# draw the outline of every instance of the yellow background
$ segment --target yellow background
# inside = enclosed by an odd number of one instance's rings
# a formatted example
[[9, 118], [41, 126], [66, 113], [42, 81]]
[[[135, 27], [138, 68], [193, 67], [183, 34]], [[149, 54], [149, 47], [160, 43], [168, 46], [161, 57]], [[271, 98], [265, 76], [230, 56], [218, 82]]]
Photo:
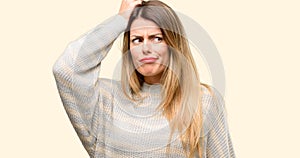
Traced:
[[[231, 0], [223, 1], [211, 0], [207, 1], [199, 0], [164, 0], [177, 11], [178, 11], [194, 19], [206, 30], [216, 45], [224, 63], [226, 78], [226, 102], [229, 126], [237, 158], [263, 158], [300, 157], [299, 151], [300, 133], [299, 123], [300, 119], [299, 83], [300, 23], [300, 5], [298, 0], [247, 0]], [[10, 1], [1, 1], [0, 10], [1, 23], [0, 36], [0, 65], [1, 80], [0, 85], [0, 110], [0, 157], [6, 158], [29, 157], [35, 158], [42, 157], [68, 157], [77, 158], [88, 157], [69, 121], [60, 100], [52, 73], [52, 66], [69, 42], [77, 38], [107, 18], [117, 13], [121, 0], [95, 0], [79, 1], [63, 0], [41, 1], [35, 0], [19, 1], [14, 0]], [[103, 75], [108, 75], [112, 69], [109, 61], [119, 57], [120, 52], [111, 52], [102, 69]], [[209, 76], [204, 77], [209, 84]]]

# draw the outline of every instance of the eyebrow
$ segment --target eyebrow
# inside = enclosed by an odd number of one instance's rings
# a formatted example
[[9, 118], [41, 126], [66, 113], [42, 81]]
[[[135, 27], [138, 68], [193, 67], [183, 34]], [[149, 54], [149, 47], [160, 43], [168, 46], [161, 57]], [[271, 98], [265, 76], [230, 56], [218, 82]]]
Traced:
[[[158, 35], [162, 35], [162, 33], [155, 33], [150, 35], [148, 36], [151, 37]], [[132, 35], [129, 37], [141, 37], [143, 36], [137, 35]]]

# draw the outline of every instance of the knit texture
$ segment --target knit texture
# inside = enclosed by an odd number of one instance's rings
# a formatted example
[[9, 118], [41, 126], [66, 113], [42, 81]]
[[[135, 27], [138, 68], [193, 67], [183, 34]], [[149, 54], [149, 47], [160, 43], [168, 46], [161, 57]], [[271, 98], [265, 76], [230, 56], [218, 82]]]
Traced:
[[[182, 158], [186, 156], [179, 138], [180, 133], [176, 131], [170, 140], [170, 131], [169, 122], [163, 117], [161, 112], [156, 109], [161, 101], [161, 94], [162, 86], [158, 84], [151, 85], [146, 83], [143, 84], [141, 92], [142, 99], [135, 101], [129, 100], [124, 94], [122, 90], [120, 81], [109, 79], [99, 78], [101, 63], [117, 38], [126, 28], [128, 21], [118, 14], [102, 23], [76, 40], [71, 42], [53, 66], [53, 72], [61, 99], [69, 118], [81, 141], [91, 158], [98, 158], [103, 157], [112, 158], [121, 157], [119, 158], [132, 157], [142, 158], [149, 157], [171, 157]], [[204, 158], [234, 158], [235, 156], [230, 136], [226, 119], [226, 113], [223, 100], [213, 87], [213, 91], [216, 95], [218, 99], [214, 99], [206, 87], [202, 86], [203, 94], [202, 99], [203, 107], [203, 121], [204, 129], [200, 137], [205, 141], [202, 145], [203, 155]], [[166, 152], [168, 143], [170, 148], [169, 153]], [[194, 157], [198, 157], [196, 152]]]

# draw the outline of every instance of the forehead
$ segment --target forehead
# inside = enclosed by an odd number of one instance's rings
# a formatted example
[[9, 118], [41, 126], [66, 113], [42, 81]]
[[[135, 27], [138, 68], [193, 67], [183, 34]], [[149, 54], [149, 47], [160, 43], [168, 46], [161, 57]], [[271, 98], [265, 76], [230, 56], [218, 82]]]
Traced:
[[146, 19], [140, 18], [138, 18], [134, 20], [130, 28], [130, 32], [133, 33], [142, 33], [146, 31], [149, 32], [154, 32], [158, 33], [159, 32], [161, 33], [160, 27], [157, 25], [152, 21]]

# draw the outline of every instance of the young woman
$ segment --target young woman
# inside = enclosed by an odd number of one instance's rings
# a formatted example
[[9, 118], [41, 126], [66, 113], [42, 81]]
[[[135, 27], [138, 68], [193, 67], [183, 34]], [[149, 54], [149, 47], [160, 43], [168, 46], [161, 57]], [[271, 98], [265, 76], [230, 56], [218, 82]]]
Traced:
[[[118, 14], [69, 44], [65, 51], [53, 66], [53, 71], [63, 104], [72, 124], [90, 157], [195, 157], [208, 158], [235, 157], [227, 124], [225, 110], [222, 98], [215, 89], [205, 84], [201, 83], [196, 68], [183, 27], [176, 13], [168, 6], [162, 2], [155, 0], [146, 1], [136, 0], [123, 0]], [[116, 38], [124, 32], [123, 40], [121, 81], [109, 79], [98, 78], [101, 64]]]

